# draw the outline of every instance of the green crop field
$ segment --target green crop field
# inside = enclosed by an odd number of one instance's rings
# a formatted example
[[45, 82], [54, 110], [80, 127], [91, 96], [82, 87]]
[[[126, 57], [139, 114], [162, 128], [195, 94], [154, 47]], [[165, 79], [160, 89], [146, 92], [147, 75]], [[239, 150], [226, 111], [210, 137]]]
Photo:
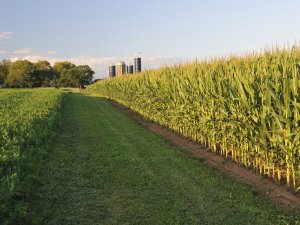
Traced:
[[[100, 81], [92, 85], [83, 93], [76, 93], [72, 90], [42, 89], [0, 89], [0, 223], [5, 225], [112, 224], [265, 224], [300, 224], [300, 214], [297, 204], [289, 206], [299, 199], [300, 179], [300, 48], [276, 50], [260, 54], [198, 62], [191, 64], [147, 71], [143, 73]], [[272, 196], [267, 196], [272, 187], [263, 192], [258, 188], [244, 184], [241, 178], [228, 176], [215, 169], [210, 168], [204, 159], [194, 158], [187, 149], [177, 146], [140, 125], [106, 99], [112, 99], [130, 108], [145, 117], [192, 140], [202, 143], [218, 154], [228, 157], [240, 165], [276, 181], [290, 192], [279, 189], [294, 200], [279, 198], [288, 202], [280, 203]]]
[[0, 90], [1, 109], [1, 200], [0, 223], [8, 225], [18, 225], [97, 224], [253, 224], [299, 224], [300, 218], [296, 211], [289, 211], [278, 207], [252, 187], [225, 177], [219, 172], [206, 166], [202, 161], [187, 154], [187, 150], [178, 147], [139, 125], [122, 112], [112, 106], [109, 101], [102, 98], [53, 90], [32, 89], [34, 90]]
[[21, 223], [26, 224], [25, 217], [28, 211], [28, 206], [33, 192], [34, 184], [38, 179], [38, 173], [45, 150], [50, 143], [55, 133], [62, 103], [62, 92], [50, 90], [12, 90], [0, 89], [0, 179], [1, 183], [0, 190], [0, 224], [10, 224]]
[[266, 0], [236, 1], [231, 0], [199, 1], [195, 0], [149, 1], [128, 0], [124, 1], [84, 0], [69, 1], [1, 0], [0, 16], [0, 225], [300, 225], [300, 1]]
[[255, 169], [260, 174], [271, 177], [280, 183], [285, 184], [294, 192], [298, 192], [300, 188], [300, 90], [300, 49], [296, 47], [289, 49], [268, 51], [262, 54], [254, 54], [241, 57], [233, 56], [227, 59], [216, 59], [209, 61], [196, 62], [192, 64], [158, 69], [131, 76], [125, 76], [98, 82], [88, 88], [88, 93], [94, 93], [106, 98], [112, 99], [132, 109], [145, 117], [179, 133], [186, 137], [204, 144], [225, 157], [230, 157], [239, 164]]
[[38, 190], [38, 197], [31, 211], [31, 216], [37, 224], [55, 225], [92, 224], [116, 225], [123, 224], [171, 225], [176, 224], [226, 224], [230, 225], [253, 224], [269, 225], [299, 224], [300, 216], [275, 207], [273, 203], [259, 194], [251, 187], [224, 177], [217, 171], [207, 167], [198, 159], [190, 157], [186, 150], [175, 146], [157, 134], [153, 133], [139, 125], [122, 112], [115, 108], [105, 99], [77, 94], [68, 94], [66, 98], [61, 127], [51, 152], [41, 171], [41, 181], [44, 185]]

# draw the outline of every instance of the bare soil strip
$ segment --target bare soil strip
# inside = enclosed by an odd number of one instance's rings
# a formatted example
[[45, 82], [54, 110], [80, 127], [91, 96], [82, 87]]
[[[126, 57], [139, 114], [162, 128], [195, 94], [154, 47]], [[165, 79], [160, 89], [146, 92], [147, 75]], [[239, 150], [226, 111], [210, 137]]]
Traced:
[[252, 170], [242, 167], [235, 163], [231, 160], [215, 154], [211, 150], [204, 146], [200, 144], [187, 139], [174, 132], [167, 129], [153, 122], [149, 121], [145, 119], [137, 113], [122, 105], [114, 101], [111, 101], [112, 105], [130, 116], [135, 121], [151, 131], [159, 134], [171, 142], [181, 147], [188, 149], [193, 157], [201, 158], [207, 165], [214, 168], [218, 170], [227, 177], [229, 177], [234, 180], [243, 182], [253, 187], [257, 190], [258, 194], [264, 195], [274, 201], [277, 206], [287, 208], [293, 210], [300, 210], [300, 193], [294, 194], [288, 191], [287, 188], [278, 184], [272, 179], [263, 177], [259, 174], [257, 174]]

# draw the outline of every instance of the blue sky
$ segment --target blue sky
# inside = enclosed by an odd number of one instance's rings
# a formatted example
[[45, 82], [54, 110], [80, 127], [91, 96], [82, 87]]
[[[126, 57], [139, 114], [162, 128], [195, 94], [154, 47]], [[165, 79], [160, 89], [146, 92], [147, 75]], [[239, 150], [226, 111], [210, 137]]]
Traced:
[[138, 52], [142, 53], [144, 68], [151, 68], [163, 65], [189, 61], [206, 57], [222, 56], [226, 54], [247, 52], [254, 50], [259, 51], [268, 46], [280, 45], [300, 41], [300, 1], [292, 0], [205, 0], [154, 0], [148, 1], [132, 0], [26, 0], [0, 0], [1, 5], [0, 16], [0, 58], [24, 58], [34, 61], [41, 59], [52, 61], [70, 60], [76, 64], [89, 64], [96, 72], [98, 77], [107, 77], [107, 66], [111, 63], [116, 63], [121, 59], [130, 64], [134, 55]]

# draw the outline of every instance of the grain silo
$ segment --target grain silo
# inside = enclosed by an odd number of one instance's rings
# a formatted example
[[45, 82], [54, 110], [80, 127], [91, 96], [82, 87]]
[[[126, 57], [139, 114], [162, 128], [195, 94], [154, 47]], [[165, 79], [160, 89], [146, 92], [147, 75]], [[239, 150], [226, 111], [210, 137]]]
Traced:
[[133, 74], [133, 64], [132, 66], [131, 64], [127, 66], [127, 74]]
[[134, 72], [136, 73], [140, 73], [141, 71], [141, 58], [140, 57], [136, 57], [135, 59], [134, 57]]
[[122, 61], [120, 61], [117, 65], [117, 76], [123, 76], [121, 75], [126, 74], [126, 64]]
[[109, 77], [115, 77], [116, 75], [116, 66], [114, 65], [110, 65], [109, 68]]

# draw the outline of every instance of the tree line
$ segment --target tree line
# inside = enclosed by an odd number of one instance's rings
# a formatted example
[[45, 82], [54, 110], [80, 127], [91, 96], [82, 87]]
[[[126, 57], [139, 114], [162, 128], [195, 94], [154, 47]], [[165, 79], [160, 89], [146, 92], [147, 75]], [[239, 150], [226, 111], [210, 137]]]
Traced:
[[52, 66], [49, 62], [45, 60], [41, 60], [34, 63], [27, 60], [22, 60], [12, 61], [3, 59], [5, 60], [0, 61], [0, 86], [3, 86], [17, 88], [49, 87], [77, 87], [82, 88], [86, 85], [92, 83], [94, 72], [88, 65], [81, 65], [77, 66], [72, 63], [67, 61], [57, 62]]

